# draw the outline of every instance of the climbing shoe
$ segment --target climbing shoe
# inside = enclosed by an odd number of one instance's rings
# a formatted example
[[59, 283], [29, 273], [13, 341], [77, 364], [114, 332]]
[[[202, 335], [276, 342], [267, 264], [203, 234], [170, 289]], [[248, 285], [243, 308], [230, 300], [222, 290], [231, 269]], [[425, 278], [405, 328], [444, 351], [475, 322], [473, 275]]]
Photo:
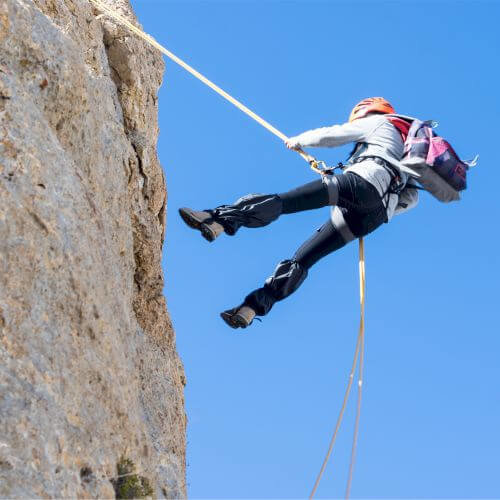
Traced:
[[179, 211], [180, 216], [189, 227], [200, 231], [203, 237], [210, 242], [214, 241], [220, 234], [224, 232], [224, 227], [213, 219], [212, 214], [206, 211], [195, 211], [189, 208], [181, 208]]
[[235, 329], [240, 328], [245, 328], [251, 325], [256, 315], [255, 311], [250, 307], [246, 305], [242, 305], [235, 308], [225, 311], [220, 314], [221, 318], [231, 327]]

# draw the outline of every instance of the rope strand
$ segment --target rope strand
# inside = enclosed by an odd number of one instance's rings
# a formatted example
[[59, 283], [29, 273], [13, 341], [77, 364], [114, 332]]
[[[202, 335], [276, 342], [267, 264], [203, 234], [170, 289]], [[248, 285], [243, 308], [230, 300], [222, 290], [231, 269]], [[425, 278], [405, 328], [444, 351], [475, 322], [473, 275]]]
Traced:
[[346, 407], [353, 381], [358, 358], [358, 355], [360, 347], [360, 337], [358, 336], [355, 352], [347, 386], [344, 397], [341, 409], [339, 413], [333, 434], [329, 444], [328, 450], [325, 457], [309, 497], [309, 500], [313, 499], [331, 455], [343, 417]]
[[365, 268], [364, 245], [364, 240], [360, 238], [359, 253], [360, 294], [361, 315], [359, 335], [360, 339], [360, 346], [358, 376], [358, 393], [356, 413], [353, 441], [352, 445], [348, 479], [346, 488], [345, 499], [349, 499], [355, 462], [359, 430], [359, 425], [361, 409], [364, 362], [364, 336], [365, 294]]
[[[97, 8], [123, 26], [127, 27], [131, 31], [151, 45], [202, 82], [257, 122], [273, 134], [284, 141], [289, 138], [272, 125], [222, 89], [159, 43], [150, 35], [135, 26], [129, 21], [110, 8], [99, 0], [90, 0]], [[312, 156], [301, 150], [296, 150], [301, 156], [305, 160], [309, 163], [316, 160]]]
[[359, 418], [361, 406], [361, 391], [364, 355], [364, 331], [365, 321], [364, 317], [365, 305], [365, 287], [366, 289], [365, 275], [364, 240], [360, 237], [359, 242], [359, 262], [360, 284], [360, 294], [361, 314], [360, 323], [355, 352], [348, 383], [344, 396], [343, 402], [329, 446], [328, 450], [308, 500], [313, 499], [333, 450], [333, 447], [343, 418], [353, 381], [357, 363], [359, 357], [360, 362], [359, 366], [358, 393], [358, 399], [356, 419], [355, 430], [352, 449], [348, 483], [348, 487], [346, 495], [347, 500], [351, 481], [354, 464], [353, 455], [356, 449], [357, 441], [357, 430], [359, 426]]

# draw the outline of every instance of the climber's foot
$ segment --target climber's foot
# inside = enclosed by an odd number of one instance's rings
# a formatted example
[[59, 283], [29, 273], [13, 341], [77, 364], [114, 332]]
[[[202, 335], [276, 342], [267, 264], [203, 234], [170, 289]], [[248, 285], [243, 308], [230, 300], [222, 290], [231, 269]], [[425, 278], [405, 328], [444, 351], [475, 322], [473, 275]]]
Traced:
[[179, 208], [179, 214], [187, 225], [192, 228], [200, 231], [203, 237], [210, 242], [214, 241], [218, 236], [224, 232], [224, 227], [213, 219], [213, 215], [206, 211], [195, 211], [189, 208]]
[[231, 327], [235, 329], [240, 328], [245, 328], [251, 325], [256, 315], [255, 311], [250, 306], [242, 305], [235, 308], [225, 311], [220, 314], [221, 318]]

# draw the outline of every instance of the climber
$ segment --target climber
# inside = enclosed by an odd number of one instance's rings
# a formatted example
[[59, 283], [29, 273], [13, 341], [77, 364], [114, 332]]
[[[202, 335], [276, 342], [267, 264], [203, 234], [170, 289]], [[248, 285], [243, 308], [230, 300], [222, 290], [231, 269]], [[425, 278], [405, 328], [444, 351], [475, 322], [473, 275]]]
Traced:
[[341, 175], [325, 174], [319, 179], [284, 193], [274, 194], [251, 194], [238, 199], [235, 203], [201, 211], [183, 208], [178, 211], [187, 225], [200, 231], [203, 237], [212, 242], [222, 233], [234, 236], [240, 227], [262, 227], [277, 219], [281, 215], [319, 208], [331, 205], [332, 209], [330, 218], [299, 248], [291, 259], [281, 261], [262, 287], [251, 292], [239, 306], [222, 312], [221, 317], [231, 328], [245, 328], [251, 324], [255, 317], [267, 314], [275, 303], [287, 297], [299, 287], [307, 276], [309, 269], [322, 258], [339, 249], [351, 241], [369, 234], [397, 214], [401, 213], [416, 205], [418, 198], [417, 185], [410, 182], [410, 177], [399, 162], [403, 154], [403, 147], [412, 119], [395, 114], [395, 110], [388, 101], [380, 97], [366, 98], [354, 107], [347, 123], [311, 130], [285, 141], [287, 148], [297, 150], [307, 147], [335, 147], [351, 142], [356, 144]]

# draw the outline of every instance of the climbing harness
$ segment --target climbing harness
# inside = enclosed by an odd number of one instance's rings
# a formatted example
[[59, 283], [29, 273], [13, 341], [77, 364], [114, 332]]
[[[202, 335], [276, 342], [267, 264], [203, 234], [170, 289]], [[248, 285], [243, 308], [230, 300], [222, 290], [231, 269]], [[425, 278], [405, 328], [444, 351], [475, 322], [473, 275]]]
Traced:
[[[358, 380], [358, 394], [354, 434], [346, 493], [346, 500], [349, 496], [355, 460], [361, 403], [361, 393], [364, 357], [365, 271], [364, 244], [363, 238], [359, 238], [359, 245], [360, 304], [361, 310], [360, 323], [354, 358], [344, 399], [327, 453], [309, 498], [312, 499], [317, 489], [331, 454], [344, 413], [352, 385], [356, 367], [359, 357]], [[288, 137], [236, 99], [157, 42], [154, 38], [135, 26], [129, 21], [99, 0], [89, 0], [99, 10], [113, 19], [119, 24], [125, 27], [172, 60], [257, 122], [280, 139], [286, 141]], [[299, 148], [295, 148], [302, 158], [308, 162], [311, 169], [321, 175], [331, 175], [338, 168], [345, 166], [341, 163], [334, 167], [327, 166], [325, 162], [318, 160]]]

